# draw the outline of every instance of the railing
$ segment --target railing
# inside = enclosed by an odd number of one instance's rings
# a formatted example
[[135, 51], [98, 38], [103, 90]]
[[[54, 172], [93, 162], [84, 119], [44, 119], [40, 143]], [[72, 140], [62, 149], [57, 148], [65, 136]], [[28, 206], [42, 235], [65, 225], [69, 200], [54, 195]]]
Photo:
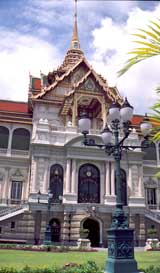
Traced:
[[148, 204], [146, 205], [147, 209], [152, 210], [160, 210], [160, 205], [156, 204]]
[[0, 154], [6, 154], [7, 153], [7, 149], [5, 148], [0, 148]]
[[158, 213], [158, 212], [147, 209], [146, 210], [146, 214], [145, 212], [146, 216], [152, 217], [150, 218], [157, 220], [159, 223], [160, 221], [160, 213]]
[[29, 155], [29, 151], [27, 150], [28, 151], [24, 150], [17, 150], [13, 149], [15, 150], [11, 150], [11, 155], [17, 155], [24, 156], [28, 156]]
[[23, 150], [17, 150], [13, 149], [11, 150], [0, 148], [0, 155], [4, 154], [2, 155], [7, 155], [18, 156], [16, 155], [21, 156], [28, 156], [29, 155], [29, 151]]
[[17, 206], [15, 207], [8, 207], [0, 210], [0, 217], [6, 215], [17, 211], [24, 208], [22, 207], [24, 206]]

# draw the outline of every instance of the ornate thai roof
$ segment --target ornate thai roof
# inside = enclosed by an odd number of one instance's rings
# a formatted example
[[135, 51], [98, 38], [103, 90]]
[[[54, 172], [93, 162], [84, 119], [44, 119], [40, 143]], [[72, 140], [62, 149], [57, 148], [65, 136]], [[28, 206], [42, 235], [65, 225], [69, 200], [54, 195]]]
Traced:
[[70, 83], [70, 89], [68, 93], [65, 97], [74, 90], [78, 89], [82, 83], [83, 84], [91, 75], [93, 77], [96, 83], [98, 83], [98, 84], [110, 101], [114, 100], [119, 101], [120, 104], [123, 100], [118, 91], [115, 87], [110, 88], [108, 85], [107, 80], [105, 79], [100, 75], [96, 73], [94, 69], [89, 64], [86, 59], [82, 50], [81, 49], [80, 43], [78, 35], [77, 18], [77, 0], [75, 0], [75, 8], [74, 21], [73, 32], [70, 46], [65, 56], [63, 63], [57, 69], [52, 72], [49, 73], [47, 77], [48, 83], [47, 85], [42, 88], [40, 92], [32, 92], [31, 99], [36, 100], [40, 98], [42, 99], [46, 94], [52, 90], [53, 94], [57, 86], [70, 76], [72, 77], [76, 70], [85, 64], [86, 68], [85, 74], [74, 82], [72, 80]]

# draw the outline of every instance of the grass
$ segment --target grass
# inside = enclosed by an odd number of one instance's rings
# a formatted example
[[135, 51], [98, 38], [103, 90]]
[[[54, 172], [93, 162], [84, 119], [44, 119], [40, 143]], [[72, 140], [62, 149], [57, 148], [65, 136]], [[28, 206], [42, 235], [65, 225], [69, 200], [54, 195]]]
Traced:
[[[62, 267], [63, 265], [67, 263], [72, 262], [78, 263], [78, 264], [87, 262], [88, 260], [92, 260], [96, 262], [101, 268], [105, 268], [106, 258], [106, 252], [103, 251], [99, 252], [67, 252], [61, 253], [39, 252], [26, 251], [12, 250], [0, 250], [0, 267], [4, 267], [8, 266], [9, 267], [21, 268], [25, 266], [26, 265], [33, 267], [52, 266], [58, 266]], [[157, 266], [159, 265], [160, 256], [160, 252], [137, 252], [135, 256], [138, 263], [138, 267], [140, 268], [144, 268], [144, 269], [152, 265]]]

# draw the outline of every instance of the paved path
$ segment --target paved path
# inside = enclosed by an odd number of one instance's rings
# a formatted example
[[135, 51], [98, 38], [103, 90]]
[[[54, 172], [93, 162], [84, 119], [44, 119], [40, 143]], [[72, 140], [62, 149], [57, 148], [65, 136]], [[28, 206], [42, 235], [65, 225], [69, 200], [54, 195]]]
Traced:
[[[136, 247], [133, 249], [137, 252], [143, 252], [144, 251], [144, 247]], [[108, 251], [108, 248], [92, 248], [95, 249], [99, 251]]]

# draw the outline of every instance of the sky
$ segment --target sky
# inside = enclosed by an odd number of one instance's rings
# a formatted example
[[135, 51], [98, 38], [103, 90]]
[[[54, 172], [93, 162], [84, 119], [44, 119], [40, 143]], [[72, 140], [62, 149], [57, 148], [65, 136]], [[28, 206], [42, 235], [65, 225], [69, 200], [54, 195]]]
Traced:
[[[106, 78], [110, 86], [116, 86], [123, 97], [127, 96], [128, 100], [134, 107], [135, 114], [143, 114], [146, 112], [150, 113], [150, 108], [156, 100], [156, 95], [155, 88], [160, 82], [159, 74], [160, 64], [159, 57], [154, 57], [136, 65], [125, 74], [118, 79], [117, 74], [118, 70], [122, 68], [125, 62], [128, 58], [127, 52], [134, 48], [133, 38], [131, 34], [137, 32], [137, 28], [145, 28], [150, 20], [155, 20], [159, 17], [160, 11], [160, 1], [124, 1], [78, 0], [78, 28], [80, 44], [86, 58], [93, 67], [95, 71]], [[46, 74], [59, 66], [63, 61], [65, 55], [70, 45], [73, 30], [74, 10], [74, 0], [0, 0], [0, 99], [20, 101], [28, 101], [29, 74], [40, 78], [40, 72]]]

